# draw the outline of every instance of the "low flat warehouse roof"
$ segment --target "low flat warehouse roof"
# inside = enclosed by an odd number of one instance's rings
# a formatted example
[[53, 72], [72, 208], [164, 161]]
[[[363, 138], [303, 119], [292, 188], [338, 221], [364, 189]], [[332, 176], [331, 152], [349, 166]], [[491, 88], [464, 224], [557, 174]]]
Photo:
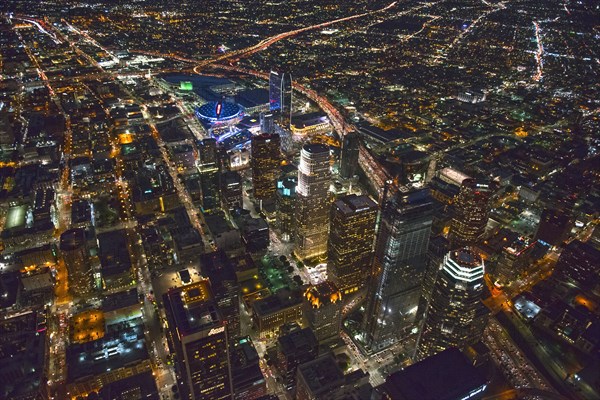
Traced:
[[25, 222], [27, 207], [26, 205], [20, 205], [18, 206], [14, 206], [9, 208], [5, 224], [4, 229], [11, 229], [21, 227], [25, 225]]

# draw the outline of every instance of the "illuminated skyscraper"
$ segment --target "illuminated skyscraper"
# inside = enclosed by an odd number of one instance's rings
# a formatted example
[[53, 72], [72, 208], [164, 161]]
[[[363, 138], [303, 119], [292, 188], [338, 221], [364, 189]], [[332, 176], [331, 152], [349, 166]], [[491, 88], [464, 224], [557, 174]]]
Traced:
[[280, 173], [279, 167], [281, 162], [280, 143], [280, 137], [276, 134], [268, 134], [264, 133], [251, 138], [251, 161], [254, 196], [257, 200], [266, 200], [274, 198], [277, 183], [277, 179]]
[[384, 348], [408, 335], [414, 328], [420, 297], [422, 280], [426, 264], [428, 245], [432, 222], [432, 201], [427, 189], [412, 189], [402, 187], [392, 190], [387, 189], [383, 196], [383, 204], [375, 248], [372, 273], [372, 278], [367, 297], [368, 305], [366, 312], [364, 335], [365, 345], [372, 350]]
[[81, 228], [75, 228], [64, 232], [60, 238], [60, 248], [68, 273], [68, 282], [69, 290], [73, 296], [79, 297], [90, 294], [94, 287], [93, 273], [90, 260], [85, 231]]
[[454, 214], [451, 222], [450, 231], [450, 241], [453, 248], [477, 244], [484, 235], [488, 220], [491, 207], [491, 201], [494, 194], [497, 189], [497, 184], [493, 182], [481, 182], [475, 179], [467, 179], [462, 182], [461, 189], [454, 203]]
[[275, 71], [271, 71], [269, 78], [269, 103], [271, 111], [279, 111], [281, 108], [281, 89], [282, 77], [279, 73]]
[[346, 134], [343, 138], [341, 155], [340, 166], [340, 174], [342, 178], [352, 178], [357, 172], [358, 168], [359, 146], [360, 145], [358, 133], [353, 131]]
[[423, 359], [451, 347], [463, 348], [480, 340], [488, 318], [488, 311], [481, 301], [484, 289], [484, 263], [480, 255], [471, 248], [467, 247], [451, 251], [445, 256], [433, 289], [417, 352], [417, 358]]
[[202, 280], [185, 286], [171, 289], [164, 296], [165, 310], [169, 324], [168, 337], [172, 352], [176, 354], [177, 364], [177, 374], [179, 378], [181, 398], [196, 400], [220, 400], [231, 399], [232, 393], [230, 374], [227, 330], [211, 293], [209, 280]]
[[284, 128], [288, 129], [290, 128], [292, 112], [293, 89], [292, 82], [292, 78], [289, 73], [285, 73], [282, 77], [281, 102], [281, 124]]
[[238, 172], [234, 171], [226, 171], [220, 175], [220, 192], [222, 200], [225, 206], [230, 210], [243, 207], [242, 178]]
[[444, 236], [440, 235], [430, 239], [427, 257], [427, 265], [423, 279], [421, 295], [420, 309], [418, 315], [419, 317], [423, 316], [430, 301], [432, 292], [440, 269], [441, 269], [443, 260], [450, 249], [449, 241]]
[[331, 210], [328, 250], [328, 277], [346, 294], [356, 291], [365, 285], [370, 276], [378, 206], [369, 196], [363, 196], [350, 195], [342, 197], [333, 203]]
[[239, 287], [234, 265], [224, 251], [222, 250], [215, 252], [202, 254], [200, 257], [201, 275], [209, 279], [211, 292], [220, 312], [222, 319], [226, 323], [226, 327], [229, 337], [238, 337], [240, 333]]
[[270, 134], [274, 133], [274, 117], [273, 113], [269, 112], [264, 112], [260, 113], [260, 132]]
[[200, 171], [201, 196], [202, 211], [207, 212], [212, 211], [220, 207], [219, 176], [218, 168], [214, 167], [215, 168], [207, 168]]
[[295, 229], [294, 228], [295, 223], [294, 219], [296, 203], [297, 199], [296, 195], [297, 179], [297, 175], [295, 176], [284, 176], [279, 178], [277, 182], [276, 202], [277, 214], [276, 222], [284, 240], [288, 241], [293, 237]]
[[318, 257], [325, 255], [327, 251], [327, 246], [330, 202], [329, 197], [329, 189], [331, 178], [329, 148], [322, 144], [305, 144], [302, 149], [298, 172], [298, 184], [296, 189], [297, 197], [295, 247], [294, 252], [298, 258], [303, 259]]
[[341, 327], [342, 309], [342, 294], [334, 283], [330, 281], [325, 281], [316, 285], [312, 285], [307, 288], [304, 294], [304, 314], [317, 339], [320, 343], [330, 342], [339, 337]]
[[200, 174], [201, 196], [202, 211], [208, 212], [220, 207], [220, 198], [219, 171], [216, 139], [209, 138], [201, 141], [199, 145], [199, 152], [198, 169]]
[[199, 156], [198, 165], [201, 167], [206, 167], [217, 166], [218, 162], [217, 153], [217, 141], [213, 138], [202, 139], [198, 146], [199, 152]]
[[289, 128], [291, 120], [292, 108], [292, 94], [293, 90], [292, 85], [292, 76], [288, 73], [279, 73], [275, 71], [271, 71], [269, 79], [269, 92], [270, 110], [278, 113], [280, 122], [283, 127]]

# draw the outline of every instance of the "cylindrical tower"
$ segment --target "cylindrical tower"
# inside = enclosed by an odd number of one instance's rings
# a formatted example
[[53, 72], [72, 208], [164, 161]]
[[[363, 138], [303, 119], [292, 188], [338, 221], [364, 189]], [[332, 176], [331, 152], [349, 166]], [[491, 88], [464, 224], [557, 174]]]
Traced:
[[450, 347], [457, 347], [461, 348], [479, 341], [487, 322], [488, 312], [482, 301], [482, 297], [484, 290], [484, 262], [479, 254], [472, 248], [466, 247], [448, 252], [444, 259], [433, 289], [429, 306], [418, 346], [417, 357], [422, 359], [440, 352]]

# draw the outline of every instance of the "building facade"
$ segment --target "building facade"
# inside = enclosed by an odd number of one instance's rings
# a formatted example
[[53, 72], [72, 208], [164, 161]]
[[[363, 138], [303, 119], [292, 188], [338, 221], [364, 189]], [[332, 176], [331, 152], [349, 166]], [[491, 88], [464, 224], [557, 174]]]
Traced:
[[295, 219], [296, 223], [295, 246], [294, 252], [298, 258], [303, 259], [321, 257], [326, 255], [329, 224], [329, 211], [330, 207], [329, 192], [331, 177], [329, 148], [321, 144], [307, 144], [302, 148], [300, 163], [298, 168], [297, 203]]
[[277, 215], [277, 226], [281, 233], [284, 240], [289, 240], [293, 238], [294, 232], [294, 220], [296, 201], [297, 176], [293, 177], [281, 177], [277, 183], [276, 201]]
[[182, 398], [197, 400], [209, 399], [214, 400], [228, 400], [232, 398], [232, 393], [229, 363], [229, 351], [227, 331], [211, 292], [209, 280], [204, 280], [184, 286], [170, 289], [164, 296], [165, 310], [169, 324], [168, 338], [171, 351], [175, 353], [177, 362], [176, 369], [180, 384], [179, 391]]
[[264, 133], [251, 138], [251, 158], [252, 176], [255, 200], [264, 200], [273, 199], [275, 194], [277, 177], [279, 176], [279, 168], [281, 160], [280, 145], [280, 137], [276, 134], [268, 134]]
[[383, 196], [383, 207], [376, 242], [372, 270], [372, 278], [367, 296], [368, 303], [364, 325], [364, 340], [366, 347], [372, 351], [385, 348], [410, 334], [414, 328], [420, 299], [422, 280], [426, 264], [427, 252], [433, 217], [432, 201], [427, 189], [412, 189], [401, 187], [387, 189]]
[[232, 210], [239, 208], [243, 208], [242, 179], [241, 175], [235, 171], [226, 171], [220, 175], [220, 182], [221, 198], [225, 208]]
[[276, 112], [279, 116], [279, 120], [282, 127], [289, 129], [290, 125], [292, 110], [292, 100], [293, 96], [292, 79], [291, 74], [272, 71], [271, 70], [269, 78], [269, 106], [271, 111]]
[[455, 200], [454, 212], [450, 227], [449, 239], [453, 248], [477, 244], [482, 238], [486, 229], [490, 211], [492, 198], [496, 191], [498, 186], [493, 182], [482, 182], [475, 179], [465, 179], [462, 183], [459, 194]]
[[347, 179], [351, 178], [358, 173], [358, 162], [360, 141], [358, 133], [353, 131], [346, 134], [343, 138], [341, 155], [340, 166], [340, 176]]
[[417, 358], [423, 359], [452, 347], [462, 348], [480, 340], [487, 322], [488, 312], [482, 301], [482, 296], [484, 292], [484, 262], [479, 254], [472, 248], [466, 247], [446, 253], [432, 292], [417, 351]]
[[304, 314], [309, 326], [315, 334], [319, 343], [325, 343], [332, 342], [338, 339], [341, 327], [342, 311], [342, 294], [336, 285], [332, 282], [328, 280], [315, 285], [312, 285], [307, 288], [304, 294]]
[[340, 198], [334, 202], [331, 208], [330, 225], [328, 249], [328, 277], [346, 294], [357, 291], [366, 284], [370, 276], [377, 215], [379, 209], [377, 203], [367, 196], [348, 195]]
[[199, 152], [198, 169], [200, 174], [201, 196], [201, 204], [202, 210], [206, 212], [214, 210], [220, 207], [219, 174], [219, 170], [216, 140], [211, 138], [202, 140], [199, 146]]
[[94, 278], [90, 260], [85, 231], [81, 228], [75, 228], [64, 232], [60, 238], [60, 249], [68, 272], [69, 292], [77, 297], [91, 293], [94, 288]]

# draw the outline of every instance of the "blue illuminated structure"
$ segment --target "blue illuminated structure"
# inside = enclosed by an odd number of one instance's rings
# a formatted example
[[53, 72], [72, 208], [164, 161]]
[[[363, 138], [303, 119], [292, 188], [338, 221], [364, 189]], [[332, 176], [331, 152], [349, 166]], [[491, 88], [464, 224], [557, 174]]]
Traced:
[[240, 105], [233, 103], [218, 101], [212, 101], [214, 102], [209, 102], [197, 108], [195, 112], [196, 116], [203, 122], [216, 123], [220, 123], [230, 121], [244, 116], [243, 108]]

